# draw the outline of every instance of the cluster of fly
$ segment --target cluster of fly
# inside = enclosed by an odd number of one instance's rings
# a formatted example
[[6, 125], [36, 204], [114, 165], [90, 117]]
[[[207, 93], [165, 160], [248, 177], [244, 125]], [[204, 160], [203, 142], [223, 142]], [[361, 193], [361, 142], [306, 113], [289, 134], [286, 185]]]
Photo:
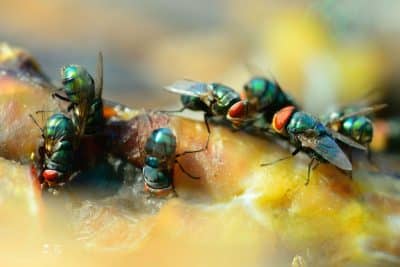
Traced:
[[[295, 148], [289, 157], [278, 159], [274, 162], [260, 164], [266, 166], [291, 157], [300, 152], [307, 154], [311, 159], [309, 164], [306, 185], [309, 181], [310, 171], [320, 163], [329, 163], [345, 171], [352, 171], [352, 164], [343, 149], [345, 147], [369, 151], [369, 146], [373, 136], [373, 125], [368, 115], [385, 106], [379, 105], [368, 107], [347, 107], [324, 116], [318, 117], [304, 111], [290, 96], [285, 93], [276, 81], [254, 76], [244, 87], [242, 94], [220, 83], [206, 83], [187, 80], [179, 80], [165, 89], [181, 95], [182, 108], [178, 112], [187, 109], [204, 112], [204, 120], [208, 133], [207, 141], [202, 149], [176, 154], [176, 138], [170, 128], [155, 129], [148, 138], [145, 147], [145, 160], [142, 172], [146, 190], [152, 193], [159, 194], [174, 192], [173, 183], [173, 168], [176, 163], [186, 175], [195, 179], [199, 178], [188, 173], [177, 160], [182, 155], [204, 151], [208, 148], [210, 134], [209, 119], [219, 119], [235, 128], [264, 132], [284, 140]], [[83, 161], [80, 155], [87, 149], [92, 154], [96, 154], [96, 145], [82, 147], [82, 141], [92, 136], [101, 136], [104, 126], [102, 91], [103, 87], [103, 60], [100, 52], [95, 80], [86, 69], [78, 65], [68, 65], [62, 68], [61, 73], [63, 87], [52, 95], [68, 104], [65, 111], [52, 114], [43, 127], [36, 123], [40, 127], [42, 134], [42, 144], [39, 148], [36, 163], [41, 184], [47, 188], [55, 188], [68, 184], [79, 170], [80, 163], [90, 161], [86, 157]]]
[[[219, 118], [237, 129], [244, 129], [256, 132], [264, 132], [284, 140], [294, 147], [294, 151], [287, 157], [268, 163], [261, 164], [261, 166], [267, 166], [292, 157], [301, 152], [305, 153], [311, 158], [308, 168], [306, 184], [309, 182], [310, 170], [314, 168], [320, 163], [329, 163], [347, 172], [352, 172], [352, 164], [343, 149], [345, 147], [369, 151], [369, 146], [373, 136], [373, 124], [368, 115], [386, 106], [384, 105], [377, 105], [370, 107], [359, 106], [355, 107], [347, 107], [324, 116], [318, 117], [304, 111], [289, 95], [285, 93], [277, 82], [263, 77], [254, 77], [244, 85], [242, 94], [222, 84], [214, 83], [210, 84], [188, 80], [180, 80], [164, 89], [181, 95], [182, 108], [178, 112], [188, 109], [203, 111], [205, 124], [210, 135], [209, 118]], [[206, 143], [207, 148], [209, 138]]]

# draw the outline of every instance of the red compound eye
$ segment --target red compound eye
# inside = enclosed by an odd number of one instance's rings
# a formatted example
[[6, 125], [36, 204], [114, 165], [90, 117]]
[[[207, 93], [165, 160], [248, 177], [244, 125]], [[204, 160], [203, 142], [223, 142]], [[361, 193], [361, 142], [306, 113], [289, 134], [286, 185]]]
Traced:
[[42, 176], [43, 174], [44, 179], [48, 181], [53, 181], [58, 178], [58, 172], [54, 170], [52, 170], [46, 169], [45, 171], [44, 169]]
[[276, 113], [275, 114], [273, 118], [272, 125], [273, 129], [279, 133], [284, 133], [285, 131], [285, 127], [287, 124], [291, 116], [295, 110], [295, 107], [293, 106], [288, 106], [284, 108], [283, 108]]
[[243, 117], [246, 110], [246, 106], [243, 101], [240, 101], [231, 106], [228, 112], [228, 116], [232, 118], [239, 118]]

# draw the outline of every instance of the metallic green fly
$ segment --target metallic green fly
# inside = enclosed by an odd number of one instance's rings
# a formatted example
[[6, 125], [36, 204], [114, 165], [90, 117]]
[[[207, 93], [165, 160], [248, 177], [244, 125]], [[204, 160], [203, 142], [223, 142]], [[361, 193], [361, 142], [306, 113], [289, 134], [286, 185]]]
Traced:
[[96, 71], [96, 80], [94, 80], [87, 70], [83, 67], [79, 65], [67, 65], [61, 69], [61, 73], [63, 88], [61, 89], [65, 92], [66, 96], [56, 93], [52, 94], [62, 100], [69, 102], [68, 111], [72, 111], [72, 119], [76, 129], [77, 136], [81, 136], [84, 134], [93, 134], [100, 131], [104, 124], [102, 93], [103, 87], [103, 60], [102, 53], [99, 53]]
[[233, 89], [220, 83], [206, 83], [188, 80], [180, 80], [170, 85], [165, 87], [166, 90], [181, 95], [182, 108], [176, 112], [180, 112], [187, 108], [194, 111], [204, 111], [204, 121], [206, 125], [208, 133], [209, 134], [207, 140], [204, 150], [207, 149], [210, 135], [210, 130], [208, 120], [214, 117], [221, 117], [224, 119], [230, 107], [234, 104], [240, 101], [240, 94]]
[[42, 143], [38, 149], [38, 162], [36, 162], [39, 173], [39, 181], [46, 187], [50, 187], [50, 188], [63, 186], [67, 183], [71, 175], [75, 172], [74, 155], [76, 148], [74, 145], [76, 143], [75, 128], [71, 119], [61, 113], [55, 113], [47, 119], [45, 125], [42, 129], [32, 115], [31, 118], [40, 129], [42, 134]]
[[266, 78], [256, 76], [246, 83], [243, 88], [242, 98], [243, 100], [236, 103], [229, 108], [227, 115], [227, 119], [232, 122], [236, 128], [242, 128], [250, 123], [254, 125], [257, 128], [268, 128], [272, 121], [274, 114], [281, 109], [287, 106], [294, 106], [299, 107], [288, 94], [284, 92], [278, 82], [274, 80], [270, 80]]
[[325, 126], [329, 128], [333, 131], [337, 132], [352, 139], [358, 143], [367, 147], [368, 149], [368, 158], [370, 159], [371, 156], [369, 146], [372, 141], [373, 137], [373, 123], [371, 119], [366, 115], [368, 115], [384, 108], [388, 105], [385, 104], [382, 104], [369, 107], [348, 107], [341, 110], [332, 112], [327, 115], [323, 116], [321, 119]]
[[345, 171], [352, 171], [352, 165], [348, 158], [337, 143], [338, 140], [348, 145], [358, 149], [365, 150], [365, 147], [346, 137], [338, 133], [332, 131], [323, 124], [320, 120], [308, 113], [302, 111], [298, 111], [295, 106], [288, 106], [278, 111], [273, 117], [271, 126], [275, 133], [288, 140], [289, 143], [295, 147], [295, 150], [291, 156], [277, 160], [271, 163], [262, 164], [263, 167], [292, 157], [301, 151], [306, 153], [311, 159], [311, 161], [308, 166], [308, 170], [306, 184], [309, 184], [310, 173], [311, 169], [316, 167], [320, 163], [326, 163], [328, 162]]
[[176, 155], [176, 137], [169, 128], [160, 128], [153, 131], [147, 140], [145, 147], [145, 151], [146, 155], [145, 160], [145, 165], [142, 171], [144, 179], [146, 192], [147, 191], [157, 195], [165, 195], [172, 191], [174, 193], [173, 178], [173, 170], [175, 162], [185, 174], [191, 178], [198, 179], [199, 177], [193, 176], [186, 171], [177, 159], [177, 158], [186, 153]]

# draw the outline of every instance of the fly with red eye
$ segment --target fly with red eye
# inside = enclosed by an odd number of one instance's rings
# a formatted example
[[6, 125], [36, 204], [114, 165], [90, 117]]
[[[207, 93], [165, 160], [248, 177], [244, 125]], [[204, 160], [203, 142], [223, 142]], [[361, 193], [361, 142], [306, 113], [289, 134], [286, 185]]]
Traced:
[[299, 108], [289, 95], [284, 92], [278, 82], [274, 80], [270, 80], [263, 77], [254, 77], [243, 86], [243, 90], [241, 94], [242, 101], [241, 101], [235, 105], [231, 106], [227, 114], [227, 120], [231, 121], [236, 128], [240, 128], [249, 126], [249, 122], [252, 121], [256, 123], [257, 127], [266, 128], [270, 127], [274, 114], [281, 109], [287, 106], [293, 106]]
[[260, 165], [262, 166], [266, 166], [291, 158], [301, 151], [306, 153], [311, 159], [311, 161], [308, 166], [306, 185], [309, 183], [310, 171], [321, 163], [329, 163], [345, 171], [352, 171], [352, 165], [348, 158], [337, 143], [336, 140], [339, 140], [350, 146], [358, 149], [365, 150], [366, 148], [353, 141], [348, 138], [337, 133], [332, 132], [318, 119], [310, 114], [302, 111], [298, 111], [295, 106], [289, 106], [280, 110], [273, 116], [271, 128], [276, 134], [285, 139], [292, 145], [296, 148], [295, 149], [291, 156], [279, 159], [273, 162]]
[[69, 181], [71, 174], [75, 172], [74, 156], [77, 148], [74, 145], [76, 142], [75, 128], [71, 119], [61, 113], [55, 113], [47, 119], [45, 125], [42, 129], [32, 115], [31, 117], [38, 127], [39, 127], [42, 133], [43, 142], [38, 151], [38, 155], [36, 164], [39, 172], [39, 180], [45, 188], [57, 188], [63, 186]]

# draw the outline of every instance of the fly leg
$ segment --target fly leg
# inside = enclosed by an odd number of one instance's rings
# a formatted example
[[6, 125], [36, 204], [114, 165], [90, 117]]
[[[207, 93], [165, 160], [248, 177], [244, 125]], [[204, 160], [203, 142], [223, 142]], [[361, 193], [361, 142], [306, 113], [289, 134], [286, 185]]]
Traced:
[[184, 106], [183, 105], [180, 109], [176, 110], [160, 110], [159, 112], [170, 114], [171, 113], [178, 113], [182, 112], [187, 108]]
[[53, 93], [52, 96], [53, 98], [57, 97], [57, 98], [66, 102], [70, 102], [70, 99], [57, 93]]
[[[349, 160], [353, 166], [353, 151], [354, 150], [350, 149], [349, 156]], [[350, 170], [348, 174], [351, 180], [352, 180], [353, 176], [353, 170]]]
[[29, 116], [32, 120], [35, 125], [39, 128], [43, 135], [43, 129], [39, 124], [35, 118], [34, 118], [32, 114], [29, 114]]
[[311, 174], [311, 170], [315, 170], [319, 165], [320, 163], [317, 159], [317, 161], [314, 165], [314, 163], [316, 159], [314, 158], [312, 158], [312, 159], [308, 165], [307, 179], [305, 185], [306, 187], [309, 183]]
[[[52, 96], [53, 98], [56, 97], [61, 100], [62, 100], [66, 102], [71, 102], [70, 99], [57, 93], [53, 93]], [[73, 109], [74, 105], [72, 102], [68, 107], [67, 109], [69, 113], [72, 109]]]
[[210, 134], [211, 134], [209, 125], [208, 121], [209, 117], [209, 115], [205, 114], [204, 117], [204, 119], [208, 134], [206, 143], [204, 147], [196, 150], [185, 151], [182, 153], [176, 155], [176, 157], [179, 157], [188, 154], [197, 153], [205, 151], [208, 149], [208, 146], [210, 138]]
[[200, 177], [191, 175], [188, 171], [187, 172], [178, 160], [175, 160], [175, 162], [179, 167], [183, 173], [187, 175], [189, 177], [193, 179], [200, 179]]
[[373, 167], [374, 171], [380, 171], [380, 167], [378, 165], [374, 160], [372, 157], [372, 152], [370, 147], [368, 144], [367, 149], [367, 159], [370, 165]]
[[58, 111], [56, 110], [38, 110], [40, 111], [36, 111], [35, 114], [48, 113], [54, 113]]
[[208, 146], [210, 138], [211, 133], [208, 121], [210, 117], [210, 114], [209, 116], [206, 112], [204, 115], [204, 121], [206, 126], [207, 132], [208, 134], [206, 143], [203, 149], [203, 150], [207, 150], [208, 148]]
[[285, 160], [292, 158], [299, 153], [301, 149], [300, 148], [296, 148], [296, 150], [292, 152], [290, 156], [284, 157], [268, 163], [264, 163], [260, 165], [262, 167], [269, 166]]

